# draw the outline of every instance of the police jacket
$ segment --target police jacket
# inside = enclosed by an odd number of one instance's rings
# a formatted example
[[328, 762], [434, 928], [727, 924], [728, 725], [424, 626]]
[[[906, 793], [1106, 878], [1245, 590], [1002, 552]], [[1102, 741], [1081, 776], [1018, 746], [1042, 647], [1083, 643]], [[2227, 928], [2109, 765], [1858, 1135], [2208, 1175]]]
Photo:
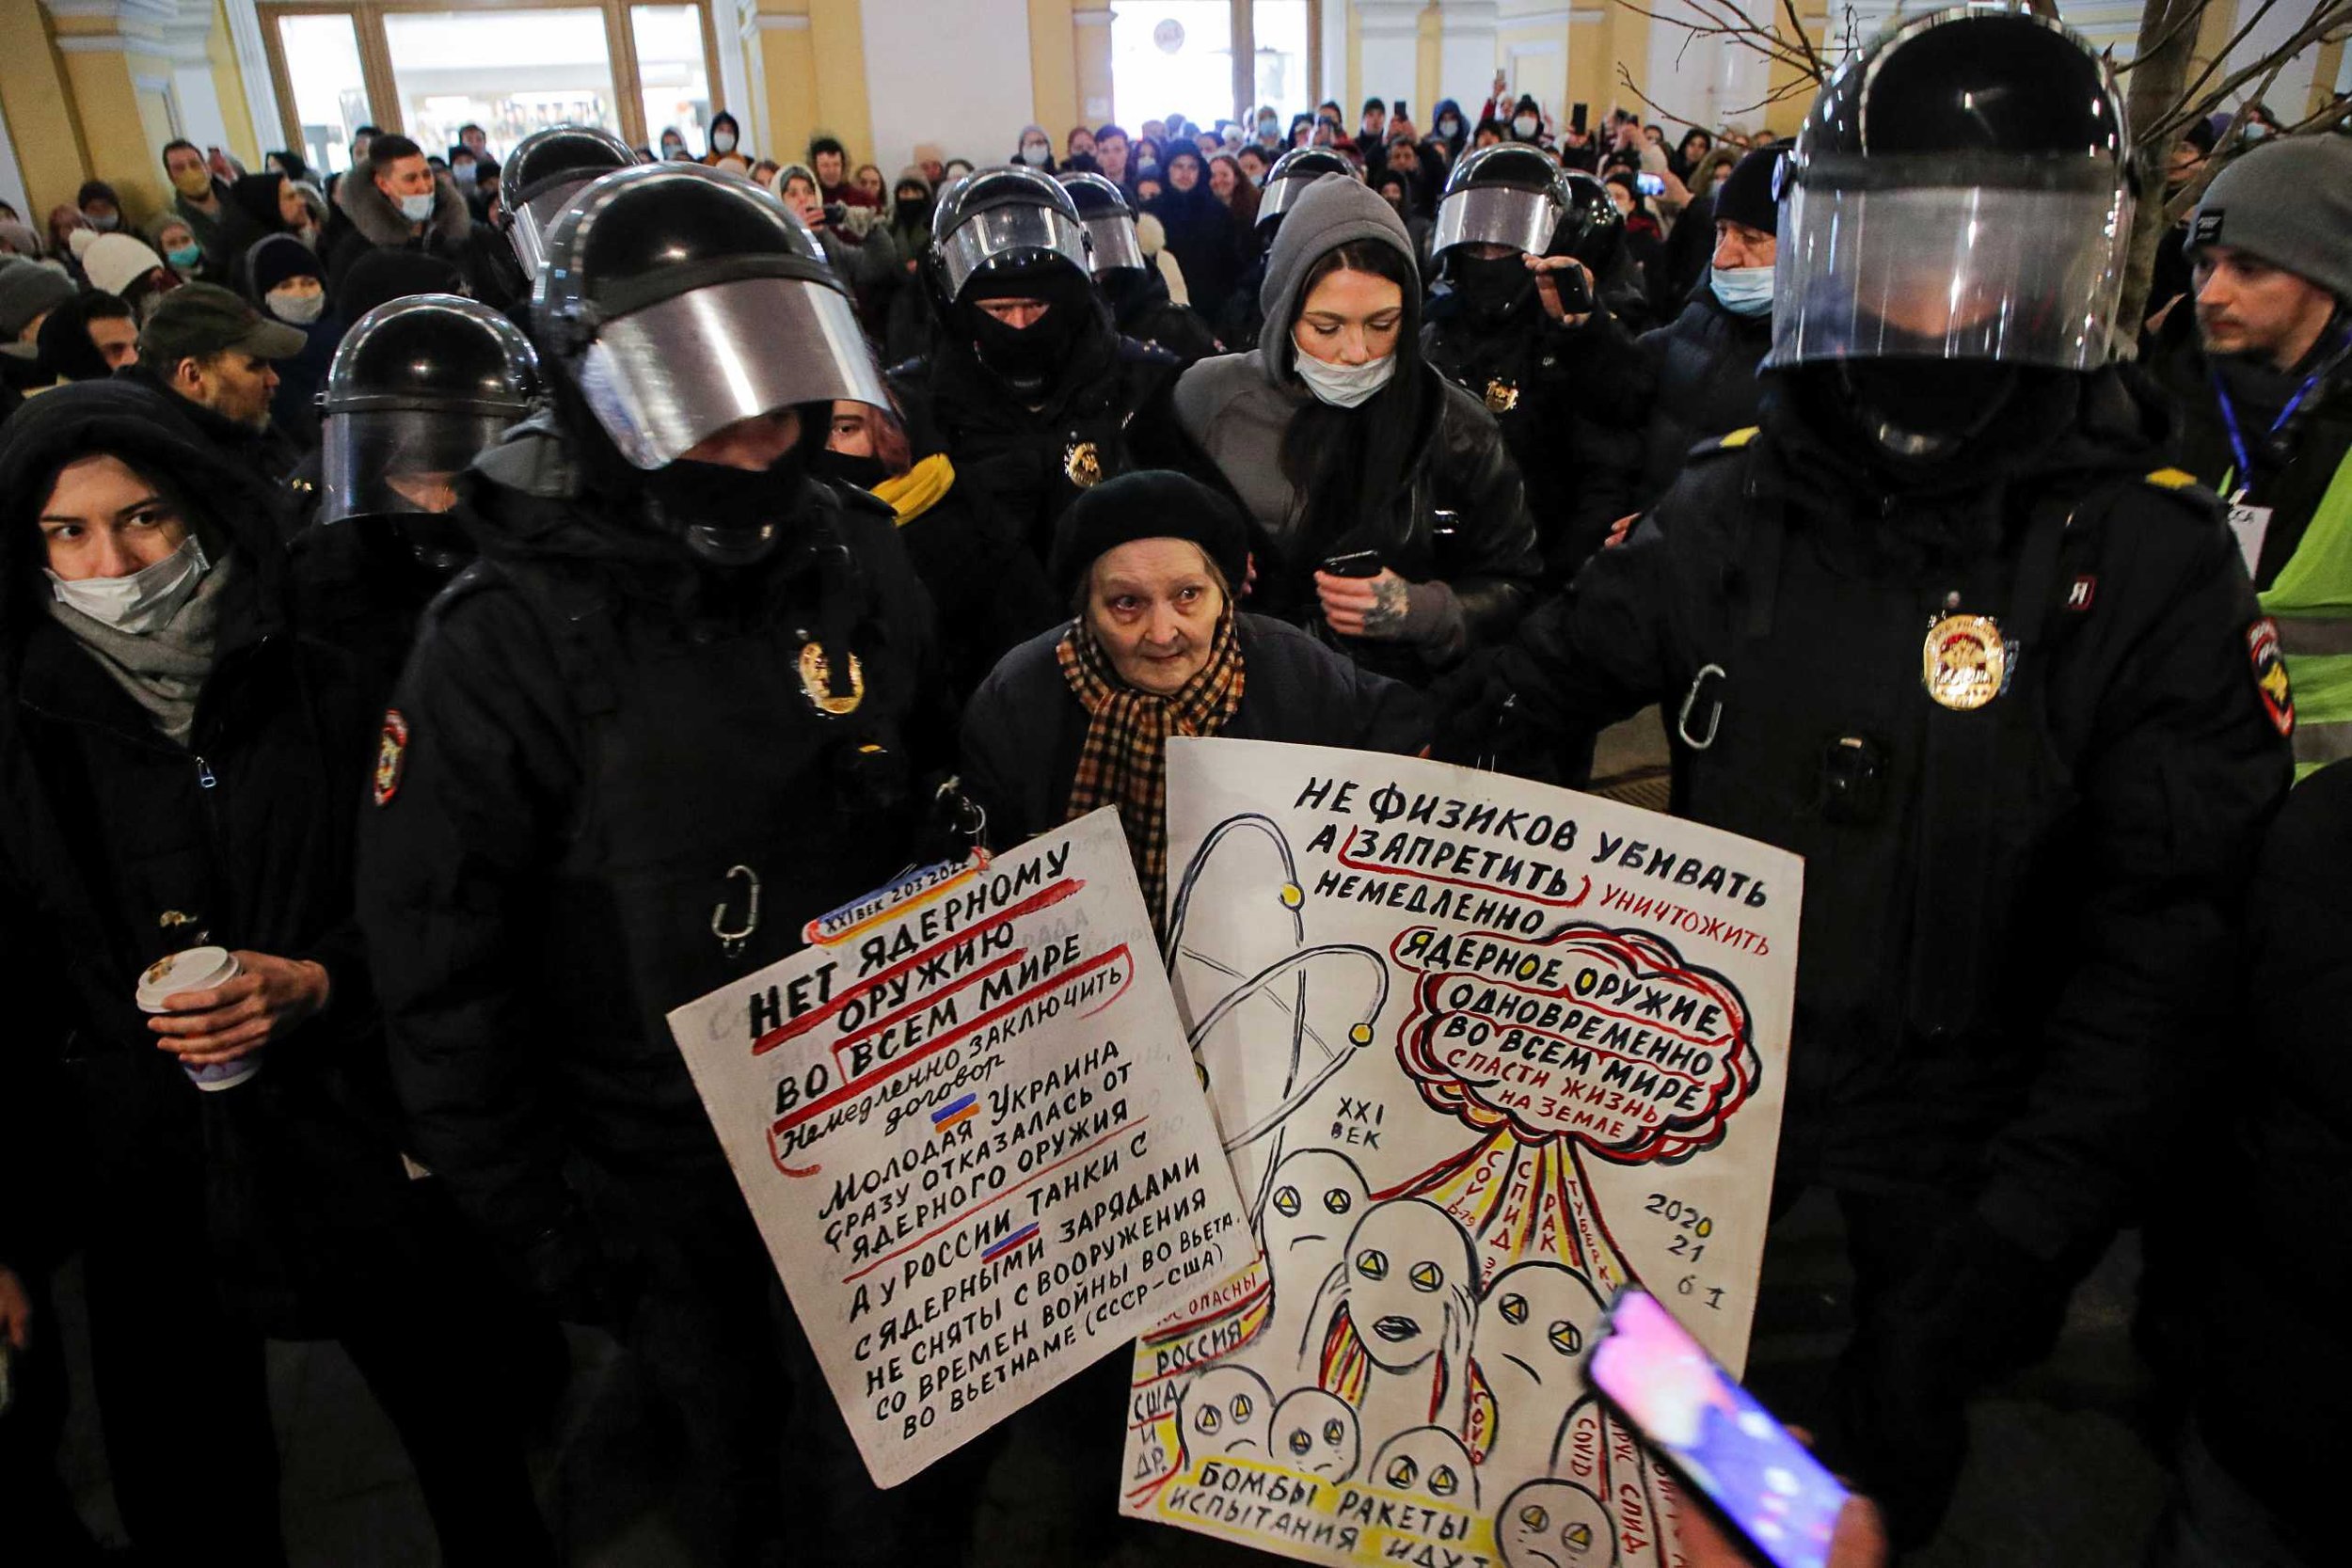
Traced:
[[[0, 978], [20, 1004], [8, 1047], [31, 1059], [5, 1094], [22, 1094], [54, 1064], [65, 1100], [45, 1100], [37, 1113], [62, 1141], [68, 1130], [87, 1162], [43, 1171], [41, 1179], [86, 1200], [93, 1227], [151, 1225], [166, 1189], [204, 1223], [218, 1275], [191, 1288], [221, 1288], [243, 1319], [277, 1335], [319, 1333], [340, 1290], [399, 1259], [407, 1215], [397, 1126], [350, 886], [354, 802], [374, 726], [337, 656], [302, 636], [292, 620], [278, 545], [249, 480], [183, 439], [148, 394], [120, 383], [91, 383], [43, 396], [12, 421], [0, 440], [0, 490], [16, 537], [33, 537], [32, 515], [57, 466], [95, 451], [122, 456], [185, 497], [217, 575], [219, 626], [187, 743], [170, 738], [46, 606], [50, 590], [32, 549], [0, 551]], [[164, 955], [206, 943], [321, 963], [332, 987], [326, 1008], [272, 1042], [259, 1076], [222, 1093], [199, 1092], [133, 1005], [140, 972]], [[5, 1206], [50, 1202], [17, 1190]]]
[[1124, 338], [1172, 354], [1183, 367], [1225, 351], [1201, 313], [1170, 299], [1166, 280], [1155, 266], [1139, 270], [1123, 268], [1101, 280], [1099, 287], [1106, 302], [1111, 306], [1118, 330]]
[[[1007, 848], [1067, 820], [1069, 797], [1090, 720], [1060, 671], [1056, 648], [1068, 628], [1057, 625], [1009, 652], [974, 695], [962, 719], [962, 777], [968, 794], [987, 811], [991, 846]], [[1235, 634], [1244, 669], [1243, 699], [1219, 736], [1403, 753], [1418, 752], [1429, 739], [1429, 713], [1422, 693], [1362, 669], [1292, 626], [1247, 611], [1235, 616]]]
[[466, 484], [482, 554], [429, 609], [386, 726], [360, 835], [360, 911], [384, 998], [395, 1079], [419, 1151], [478, 1224], [520, 1249], [567, 1223], [564, 1163], [576, 1156], [618, 1181], [726, 1180], [717, 1143], [665, 1023], [666, 1012], [798, 948], [808, 919], [887, 880], [913, 860], [919, 748], [947, 745], [947, 723], [924, 712], [934, 691], [929, 608], [880, 502], [807, 481], [785, 544], [762, 564], [719, 573], [640, 516], [635, 494], [576, 465], [551, 417], [526, 421], [479, 459]]
[[1673, 321], [1638, 338], [1639, 363], [1622, 405], [1647, 412], [1639, 452], [1640, 470], [1629, 512], [1651, 505], [1670, 488], [1693, 445], [1757, 423], [1762, 392], [1757, 372], [1772, 343], [1771, 317], [1744, 318], [1724, 309], [1709, 286], [1701, 286]]
[[1121, 337], [1110, 326], [1106, 308], [1098, 307], [1098, 316], [1076, 340], [1065, 371], [1035, 409], [1023, 404], [945, 326], [934, 328], [930, 354], [888, 372], [915, 458], [946, 451], [968, 498], [1045, 560], [1060, 512], [1087, 486], [1130, 468], [1129, 443], [1134, 416], [1183, 368], [1174, 356]]
[[1594, 392], [1623, 366], [1631, 349], [1622, 329], [1603, 309], [1575, 327], [1554, 321], [1531, 293], [1499, 317], [1480, 314], [1456, 292], [1434, 295], [1425, 307], [1422, 341], [1424, 356], [1445, 375], [1482, 402], [1494, 418], [1526, 486], [1528, 508], [1540, 538], [1547, 584], [1561, 585], [1598, 548], [1614, 520], [1634, 509], [1626, 479], [1632, 443], [1629, 434], [1594, 417]]
[[[1487, 692], [1551, 736], [1575, 736], [1657, 703], [1677, 738], [1676, 813], [1803, 854], [1805, 880], [1784, 1158], [1836, 1183], [1891, 1192], [1930, 1183], [1968, 1195], [1994, 1230], [2052, 1261], [2100, 1245], [2164, 1145], [2170, 1099], [2185, 1085], [2187, 1050], [2227, 1008], [2236, 892], [2259, 829], [2287, 782], [2286, 746], [2262, 703], [2249, 636], [2258, 612], [2213, 496], [2156, 464], [2161, 418], [2108, 373], [2030, 377], [1962, 461], [1899, 479], [1855, 461], [1863, 438], [1790, 377], [1760, 434], [1740, 433], [1697, 457], [1630, 543], [1603, 553], [1503, 654]], [[1948, 666], [1992, 676], [1971, 711], [1939, 705], [1922, 677]], [[1721, 897], [1618, 872], [1638, 892], [1735, 918]]]

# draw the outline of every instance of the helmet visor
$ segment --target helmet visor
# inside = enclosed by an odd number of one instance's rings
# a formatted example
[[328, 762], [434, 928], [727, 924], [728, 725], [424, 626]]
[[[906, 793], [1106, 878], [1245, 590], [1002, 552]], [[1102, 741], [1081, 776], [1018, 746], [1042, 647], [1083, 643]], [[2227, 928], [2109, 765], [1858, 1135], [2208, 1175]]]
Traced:
[[2132, 204], [2122, 190], [1941, 184], [1860, 188], [1812, 182], [1797, 184], [1786, 198], [1779, 228], [1771, 367], [1840, 358], [1912, 357], [1988, 360], [2074, 370], [2094, 368], [2107, 359]]
[[1548, 194], [1499, 185], [1470, 186], [1448, 195], [1441, 200], [1430, 242], [1433, 253], [1469, 243], [1498, 244], [1538, 256], [1548, 251], [1562, 214], [1561, 206]]
[[1095, 276], [1120, 269], [1144, 270], [1149, 264], [1141, 251], [1135, 220], [1120, 214], [1088, 219], [1085, 227], [1091, 243], [1091, 268]]
[[1034, 261], [1046, 252], [1065, 258], [1084, 274], [1091, 271], [1085, 230], [1060, 211], [1022, 203], [1009, 203], [979, 211], [938, 243], [939, 261], [950, 296], [960, 296], [968, 278], [989, 262], [1026, 258]]
[[602, 171], [590, 171], [575, 182], [567, 182], [541, 192], [517, 205], [510, 214], [509, 240], [526, 277], [535, 280], [546, 262], [546, 236], [564, 207]]
[[323, 504], [319, 520], [326, 524], [356, 516], [447, 512], [454, 503], [453, 483], [478, 454], [522, 417], [525, 410], [489, 411], [461, 408], [385, 408], [329, 414], [325, 420], [322, 458]]
[[729, 425], [799, 404], [841, 399], [891, 407], [848, 297], [833, 288], [790, 277], [743, 277], [678, 293], [603, 324], [577, 368], [582, 397], [624, 456], [641, 470], [662, 467]]

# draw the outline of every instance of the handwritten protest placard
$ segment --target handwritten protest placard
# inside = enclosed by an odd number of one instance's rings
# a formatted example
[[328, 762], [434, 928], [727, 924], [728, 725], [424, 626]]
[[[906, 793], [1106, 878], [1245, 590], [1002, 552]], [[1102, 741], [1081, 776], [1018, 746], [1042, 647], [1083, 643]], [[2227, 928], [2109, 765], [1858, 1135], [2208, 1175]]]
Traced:
[[1581, 1363], [1618, 1286], [1642, 1281], [1735, 1370], [1743, 1363], [1766, 1225], [1792, 1002], [1802, 863], [1782, 851], [1667, 816], [1515, 779], [1410, 759], [1241, 741], [1174, 739], [1168, 752], [1171, 974], [1262, 1255], [1195, 1291], [1136, 1347], [1123, 1511], [1319, 1563], [1668, 1564], [1668, 1501], [1638, 1442], [1589, 1396]]
[[668, 1021], [797, 1313], [877, 1485], [895, 1485], [1135, 1336], [1191, 1287], [1228, 1274], [1253, 1250], [1177, 1018], [1119, 822], [1106, 809], [984, 863], [932, 866], [810, 924], [807, 949], [672, 1013]]

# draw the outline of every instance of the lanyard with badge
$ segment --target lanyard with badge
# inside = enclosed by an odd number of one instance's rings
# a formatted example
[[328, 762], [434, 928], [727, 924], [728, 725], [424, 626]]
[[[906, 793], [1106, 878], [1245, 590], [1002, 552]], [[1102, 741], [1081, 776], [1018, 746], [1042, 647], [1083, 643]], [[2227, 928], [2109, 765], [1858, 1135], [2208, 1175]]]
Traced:
[[[2273, 508], [2249, 504], [2253, 481], [2252, 463], [2232, 400], [2217, 372], [2208, 372], [2234, 461], [2221, 486], [2229, 507], [2229, 524], [2239, 545], [2249, 576], [2256, 573]], [[2294, 392], [2263, 436], [2266, 442], [2278, 436], [2308, 397], [2327, 376], [2335, 363], [2332, 359], [2312, 372]]]

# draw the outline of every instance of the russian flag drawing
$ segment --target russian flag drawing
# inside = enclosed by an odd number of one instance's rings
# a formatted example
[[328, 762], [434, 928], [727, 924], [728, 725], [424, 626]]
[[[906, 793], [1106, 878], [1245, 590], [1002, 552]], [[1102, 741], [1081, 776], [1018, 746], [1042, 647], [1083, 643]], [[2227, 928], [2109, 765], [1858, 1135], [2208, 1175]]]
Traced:
[[936, 1131], [946, 1131], [977, 1115], [977, 1093], [968, 1093], [931, 1114], [931, 1120]]
[[981, 1261], [988, 1261], [1023, 1244], [1038, 1236], [1040, 1225], [1035, 1221], [991, 1245], [981, 1254]]

